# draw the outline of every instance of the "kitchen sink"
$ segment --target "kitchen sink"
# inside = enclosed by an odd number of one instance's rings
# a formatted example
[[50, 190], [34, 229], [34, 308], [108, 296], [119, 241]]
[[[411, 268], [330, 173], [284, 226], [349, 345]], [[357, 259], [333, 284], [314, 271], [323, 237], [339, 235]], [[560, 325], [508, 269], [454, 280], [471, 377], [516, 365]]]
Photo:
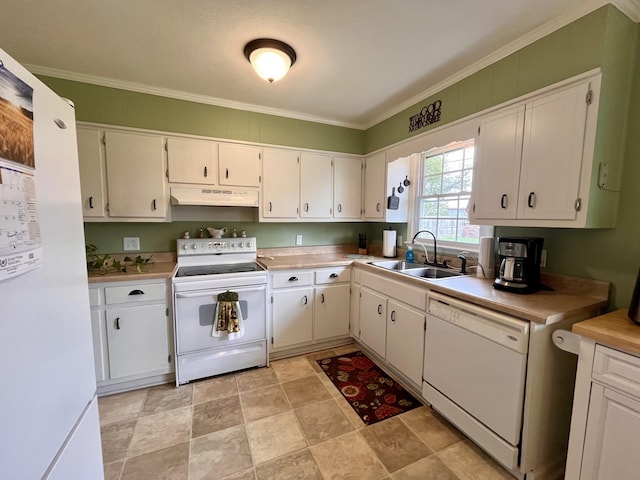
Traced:
[[421, 263], [405, 262], [407, 261], [390, 260], [392, 261], [385, 261], [371, 262], [372, 265], [391, 270], [399, 271], [413, 269], [420, 269], [425, 267], [425, 265]]
[[385, 261], [371, 262], [372, 265], [416, 277], [428, 279], [435, 279], [459, 276], [463, 274], [439, 267], [429, 266], [422, 263], [416, 263], [397, 260], [393, 260], [389, 261]]
[[401, 273], [416, 277], [428, 279], [435, 279], [452, 277], [461, 276], [462, 274], [458, 272], [451, 271], [443, 268], [433, 267], [424, 267], [422, 268], [412, 268], [414, 269], [401, 270]]

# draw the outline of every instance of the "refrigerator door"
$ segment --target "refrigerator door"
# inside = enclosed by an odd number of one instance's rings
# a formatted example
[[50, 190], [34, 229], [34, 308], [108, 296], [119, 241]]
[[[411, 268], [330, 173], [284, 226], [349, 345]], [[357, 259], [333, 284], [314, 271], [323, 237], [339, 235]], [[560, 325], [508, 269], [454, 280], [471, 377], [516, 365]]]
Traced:
[[[0, 471], [3, 478], [20, 479], [40, 478], [50, 471], [52, 464], [95, 397], [96, 386], [93, 360], [89, 302], [81, 206], [74, 109], [0, 49], [0, 60], [5, 68], [33, 88], [33, 129], [35, 160], [35, 190], [43, 259], [42, 265], [31, 271], [0, 281], [0, 361], [3, 387], [0, 396]], [[78, 463], [82, 463], [84, 458], [101, 459], [99, 429], [92, 421], [88, 432], [82, 434], [93, 438], [74, 449], [78, 454]], [[84, 478], [79, 475], [70, 475], [66, 478]]]

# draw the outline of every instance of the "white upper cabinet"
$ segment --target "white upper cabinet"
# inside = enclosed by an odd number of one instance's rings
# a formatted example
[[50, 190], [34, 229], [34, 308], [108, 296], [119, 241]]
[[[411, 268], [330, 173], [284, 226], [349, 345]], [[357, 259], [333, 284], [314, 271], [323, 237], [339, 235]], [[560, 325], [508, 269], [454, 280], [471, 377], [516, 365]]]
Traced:
[[300, 217], [311, 219], [330, 219], [332, 215], [333, 181], [333, 177], [332, 160], [330, 155], [319, 153], [304, 152], [301, 154], [300, 171]]
[[264, 148], [263, 153], [263, 177], [262, 216], [268, 218], [297, 218], [299, 211], [299, 153], [291, 150]]
[[168, 208], [168, 189], [165, 175], [164, 148], [164, 142], [161, 136], [133, 133], [105, 131], [105, 142], [108, 194], [109, 201], [108, 211], [110, 217], [149, 218], [163, 219], [167, 216]]
[[487, 115], [479, 123], [473, 184], [472, 223], [500, 225], [575, 227], [595, 227], [607, 225], [587, 221], [587, 209], [596, 183], [592, 181], [595, 129], [601, 76], [597, 75], [566, 83], [556, 88], [551, 88], [518, 104], [509, 106]]
[[360, 157], [346, 157], [334, 156], [334, 218], [345, 219], [360, 219], [361, 215], [362, 189], [362, 161]]
[[77, 127], [77, 136], [79, 164], [81, 188], [83, 216], [88, 217], [102, 218], [106, 216], [107, 191], [106, 180], [106, 171], [104, 153], [101, 138], [101, 132], [97, 129]]
[[364, 206], [363, 218], [366, 220], [383, 220], [385, 215], [385, 175], [386, 171], [385, 152], [381, 152], [364, 159]]
[[256, 146], [224, 143], [219, 143], [219, 181], [221, 185], [230, 186], [242, 186], [259, 187], [261, 178], [261, 148]]
[[186, 183], [191, 184], [214, 185], [218, 185], [218, 144], [211, 141], [190, 139], [186, 138], [167, 138], [168, 179], [172, 183]]

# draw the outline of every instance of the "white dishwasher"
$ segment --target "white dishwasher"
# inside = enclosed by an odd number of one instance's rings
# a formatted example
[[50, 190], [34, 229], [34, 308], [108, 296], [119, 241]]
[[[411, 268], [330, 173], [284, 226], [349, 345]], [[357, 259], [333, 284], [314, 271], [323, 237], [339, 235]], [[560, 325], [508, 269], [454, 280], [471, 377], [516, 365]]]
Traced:
[[511, 470], [517, 467], [522, 424], [529, 330], [529, 323], [430, 291], [427, 304], [423, 382], [422, 395], [433, 407]]

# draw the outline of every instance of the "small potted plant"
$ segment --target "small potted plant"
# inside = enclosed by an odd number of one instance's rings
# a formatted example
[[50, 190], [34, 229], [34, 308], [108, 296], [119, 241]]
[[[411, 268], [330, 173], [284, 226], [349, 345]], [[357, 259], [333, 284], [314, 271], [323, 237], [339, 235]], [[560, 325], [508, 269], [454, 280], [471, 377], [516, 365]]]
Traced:
[[147, 258], [143, 258], [143, 257], [139, 255], [132, 259], [128, 256], [127, 255], [124, 259], [125, 262], [131, 262], [136, 267], [136, 271], [139, 273], [143, 273], [144, 269], [142, 268], [150, 263], [154, 263], [152, 261], [152, 257]]

